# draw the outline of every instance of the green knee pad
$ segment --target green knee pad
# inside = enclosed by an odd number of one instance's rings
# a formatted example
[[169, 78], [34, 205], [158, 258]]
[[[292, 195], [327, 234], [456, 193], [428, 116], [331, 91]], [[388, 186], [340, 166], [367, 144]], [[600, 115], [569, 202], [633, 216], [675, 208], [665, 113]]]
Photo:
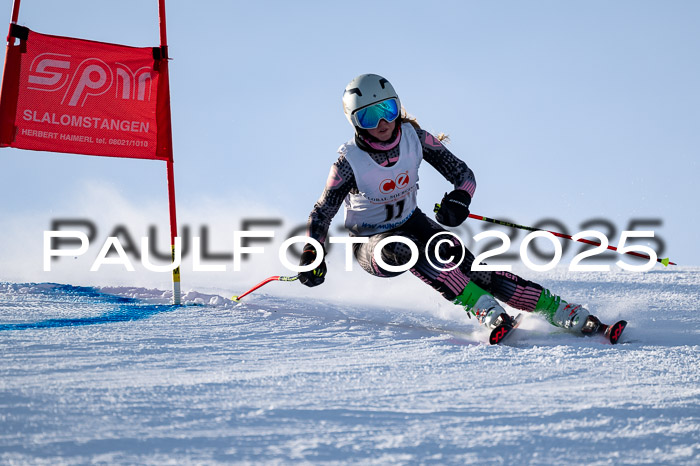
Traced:
[[561, 303], [567, 303], [560, 297], [552, 293], [547, 289], [543, 289], [535, 307], [535, 311], [544, 315], [550, 322], [554, 323], [554, 316]]
[[456, 304], [464, 306], [466, 311], [475, 314], [474, 307], [479, 298], [484, 295], [490, 294], [477, 285], [471, 280], [466, 286], [462, 292], [452, 301]]

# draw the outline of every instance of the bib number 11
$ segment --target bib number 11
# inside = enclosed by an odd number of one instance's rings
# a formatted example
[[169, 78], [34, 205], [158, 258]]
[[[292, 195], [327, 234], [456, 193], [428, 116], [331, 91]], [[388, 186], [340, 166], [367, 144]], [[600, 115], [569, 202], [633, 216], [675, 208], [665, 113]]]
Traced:
[[[384, 222], [388, 222], [400, 218], [402, 215], [404, 210], [405, 200], [401, 200], [394, 204], [385, 204], [386, 213], [386, 217]], [[394, 215], [395, 210], [399, 211]]]

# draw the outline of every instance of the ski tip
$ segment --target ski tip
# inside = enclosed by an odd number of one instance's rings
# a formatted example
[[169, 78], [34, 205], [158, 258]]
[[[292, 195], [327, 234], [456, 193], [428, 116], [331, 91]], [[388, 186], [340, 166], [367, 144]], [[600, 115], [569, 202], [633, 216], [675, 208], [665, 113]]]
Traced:
[[627, 321], [621, 320], [610, 326], [606, 332], [609, 340], [612, 345], [617, 344], [627, 324]]
[[235, 295], [231, 297], [231, 300], [235, 302], [240, 302], [239, 296]]
[[512, 327], [504, 325], [501, 325], [493, 329], [489, 337], [489, 342], [491, 345], [495, 345], [501, 342], [512, 329]]
[[522, 318], [522, 312], [512, 320], [512, 325], [502, 324], [497, 327], [491, 331], [489, 338], [489, 343], [493, 345], [501, 343], [512, 331], [520, 325]]

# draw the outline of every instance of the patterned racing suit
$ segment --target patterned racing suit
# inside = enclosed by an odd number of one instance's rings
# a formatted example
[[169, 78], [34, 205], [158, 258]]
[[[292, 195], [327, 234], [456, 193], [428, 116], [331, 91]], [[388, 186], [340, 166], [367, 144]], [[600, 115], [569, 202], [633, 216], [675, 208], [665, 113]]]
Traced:
[[[416, 209], [406, 222], [394, 229], [370, 235], [368, 243], [354, 244], [353, 251], [356, 259], [365, 271], [379, 277], [392, 277], [402, 272], [391, 272], [380, 267], [374, 258], [374, 249], [381, 240], [390, 236], [402, 236], [414, 242], [419, 250], [418, 261], [409, 271], [442, 294], [446, 299], [453, 301], [471, 280], [501, 301], [517, 309], [533, 311], [543, 290], [542, 286], [511, 273], [496, 271], [471, 271], [474, 255], [454, 239], [452, 247], [444, 242], [439, 252], [442, 258], [453, 256], [458, 259], [464, 255], [460, 266], [450, 271], [440, 271], [430, 264], [439, 264], [441, 268], [446, 269], [455, 264], [440, 264], [431, 248], [426, 257], [425, 245], [435, 233], [446, 231], [443, 227], [425, 215], [420, 209]], [[358, 188], [354, 171], [343, 153], [332, 166], [324, 191], [311, 212], [307, 226], [307, 235], [324, 244], [331, 222], [350, 193], [357, 194]], [[465, 190], [473, 197], [476, 186], [474, 174], [466, 164], [454, 155], [436, 138], [425, 130], [415, 128], [422, 150], [422, 158], [457, 189]], [[404, 265], [410, 260], [411, 252], [407, 245], [393, 241], [382, 248], [382, 259], [389, 265]], [[399, 146], [384, 152], [375, 150], [356, 137], [354, 142], [363, 150], [381, 167], [390, 167], [399, 160]]]

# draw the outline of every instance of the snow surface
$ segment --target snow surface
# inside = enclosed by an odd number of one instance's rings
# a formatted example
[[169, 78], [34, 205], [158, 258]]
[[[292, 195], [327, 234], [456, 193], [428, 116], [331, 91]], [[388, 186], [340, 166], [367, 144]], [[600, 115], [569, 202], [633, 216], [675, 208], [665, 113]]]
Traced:
[[[612, 346], [599, 339], [577, 337], [547, 324], [540, 316], [528, 315], [507, 346], [487, 346], [486, 333], [460, 311], [455, 315], [269, 296], [262, 289], [238, 305], [219, 295], [189, 292], [182, 307], [168, 306], [169, 292], [134, 288], [93, 288], [54, 284], [0, 283], [0, 464], [205, 464], [236, 463], [291, 464], [297, 463], [352, 464], [700, 464], [700, 268], [672, 268], [644, 273], [547, 273], [540, 282], [572, 301], [583, 302], [605, 321], [630, 320], [620, 345]], [[415, 294], [425, 293], [425, 287], [416, 280]]]

